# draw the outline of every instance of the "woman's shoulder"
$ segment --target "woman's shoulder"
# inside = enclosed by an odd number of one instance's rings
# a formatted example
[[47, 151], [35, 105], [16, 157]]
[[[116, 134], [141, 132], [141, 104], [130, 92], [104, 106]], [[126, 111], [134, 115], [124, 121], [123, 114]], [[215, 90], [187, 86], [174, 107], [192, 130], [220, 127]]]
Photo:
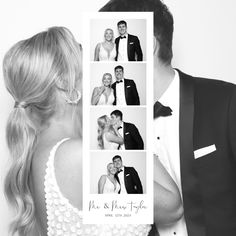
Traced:
[[99, 182], [105, 182], [107, 177], [107, 175], [102, 175], [99, 180]]
[[[80, 194], [82, 183], [82, 148], [81, 141], [72, 139], [65, 141], [58, 146], [56, 150], [54, 149], [60, 140], [51, 140], [39, 139], [34, 154], [32, 161], [31, 176], [31, 183], [32, 193], [34, 197], [36, 206], [38, 213], [39, 218], [45, 219], [46, 210], [45, 201], [45, 191], [44, 186], [47, 164], [50, 160], [54, 160], [54, 171], [58, 186], [63, 194], [65, 196], [79, 209], [81, 209], [81, 198]], [[43, 222], [46, 226], [46, 222], [44, 219]]]
[[71, 203], [79, 209], [81, 209], [82, 193], [82, 145], [81, 140], [77, 139], [69, 139], [61, 144], [58, 148], [55, 154], [54, 162], [55, 172], [55, 176], [59, 187], [64, 196], [65, 196], [69, 199]]
[[60, 168], [66, 169], [68, 168], [70, 170], [74, 168], [81, 163], [82, 155], [82, 144], [81, 140], [77, 139], [69, 139], [62, 143], [58, 148], [55, 154], [55, 161], [54, 159], [55, 164], [55, 168], [59, 167]]
[[93, 92], [94, 93], [100, 93], [100, 87], [98, 86], [96, 87], [94, 87]]
[[[82, 144], [81, 140], [77, 139], [68, 139], [61, 143], [60, 144], [60, 140], [56, 142], [52, 141], [47, 143], [42, 144], [44, 143], [39, 144], [35, 151], [34, 156], [32, 161], [33, 169], [33, 174], [37, 175], [41, 175], [43, 174], [45, 170], [45, 166], [51, 156], [54, 155], [54, 166], [57, 173], [58, 168], [60, 170], [64, 170], [63, 172], [58, 171], [59, 175], [63, 175], [63, 174], [65, 170], [71, 171], [72, 171], [80, 166], [82, 161]], [[59, 145], [56, 149], [54, 149], [58, 143]]]
[[98, 91], [99, 90], [99, 86], [95, 87], [94, 86], [94, 91]]
[[102, 42], [98, 42], [100, 43], [97, 43], [96, 48], [98, 50], [101, 48], [102, 44]]
[[45, 159], [48, 159], [49, 155], [53, 149], [54, 148], [58, 145], [55, 154], [55, 156], [59, 155], [62, 153], [67, 155], [74, 156], [78, 154], [82, 149], [82, 143], [80, 139], [64, 139], [64, 141], [62, 140], [56, 141], [54, 140], [45, 142], [41, 141], [37, 146], [34, 153], [34, 160], [37, 161], [37, 159], [40, 159], [40, 162], [45, 156]]

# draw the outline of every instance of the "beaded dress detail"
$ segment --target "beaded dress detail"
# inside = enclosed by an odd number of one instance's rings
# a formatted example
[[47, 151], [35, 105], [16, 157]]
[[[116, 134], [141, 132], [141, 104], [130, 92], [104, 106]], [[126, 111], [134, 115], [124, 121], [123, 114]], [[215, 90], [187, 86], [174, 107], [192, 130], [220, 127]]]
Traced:
[[56, 181], [54, 165], [54, 159], [56, 151], [61, 144], [70, 138], [67, 138], [60, 141], [54, 146], [50, 152], [49, 158], [46, 165], [46, 172], [44, 180], [44, 187], [46, 203], [47, 219], [47, 236], [112, 236], [131, 236], [135, 235], [142, 236], [147, 236], [150, 230], [151, 226], [149, 225], [125, 225], [111, 224], [107, 225], [97, 224], [82, 224], [82, 212], [70, 204], [69, 200], [63, 196]]

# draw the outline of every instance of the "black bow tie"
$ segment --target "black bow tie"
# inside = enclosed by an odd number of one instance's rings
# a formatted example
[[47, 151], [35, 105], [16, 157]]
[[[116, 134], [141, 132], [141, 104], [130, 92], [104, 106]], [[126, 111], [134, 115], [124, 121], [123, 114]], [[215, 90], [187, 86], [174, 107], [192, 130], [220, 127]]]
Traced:
[[124, 170], [121, 169], [119, 170], [118, 170], [117, 174], [118, 172], [118, 174]]
[[120, 125], [118, 128], [118, 130], [122, 128]]
[[162, 105], [161, 103], [157, 101], [154, 105], [154, 119], [159, 117], [161, 116], [165, 117], [167, 116], [171, 116], [172, 114], [172, 109], [170, 107]]
[[117, 85], [119, 83], [122, 83], [124, 81], [122, 80], [118, 81], [116, 81]]
[[126, 36], [122, 36], [124, 37], [120, 36], [120, 39], [122, 39], [126, 38]]

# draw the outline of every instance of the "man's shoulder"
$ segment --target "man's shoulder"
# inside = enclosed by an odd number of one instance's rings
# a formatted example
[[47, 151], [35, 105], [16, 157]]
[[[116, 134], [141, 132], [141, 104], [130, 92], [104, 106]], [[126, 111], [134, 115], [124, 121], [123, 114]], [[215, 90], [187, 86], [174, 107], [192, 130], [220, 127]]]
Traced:
[[232, 83], [221, 80], [194, 76], [189, 75], [179, 70], [177, 70], [179, 73], [180, 79], [185, 80], [187, 80], [194, 85], [195, 89], [203, 91], [209, 91], [209, 93], [218, 92], [222, 93], [226, 93], [234, 91], [236, 91], [236, 85]]
[[134, 80], [130, 79], [124, 78], [124, 81], [127, 83], [135, 83]]
[[122, 122], [124, 123], [124, 125], [131, 127], [132, 126], [136, 126], [132, 123], [126, 122]]
[[131, 39], [138, 39], [138, 36], [130, 34], [128, 34], [128, 37]]
[[124, 168], [126, 171], [130, 171], [134, 170], [134, 167], [126, 166], [124, 166]]

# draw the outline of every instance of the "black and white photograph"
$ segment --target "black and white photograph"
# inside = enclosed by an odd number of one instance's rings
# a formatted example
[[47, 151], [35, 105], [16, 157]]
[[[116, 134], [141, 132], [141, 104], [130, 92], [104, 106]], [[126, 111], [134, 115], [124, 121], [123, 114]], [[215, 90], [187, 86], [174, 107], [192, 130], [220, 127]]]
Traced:
[[124, 107], [121, 109], [114, 109], [109, 107], [105, 107], [102, 109], [95, 108], [91, 109], [90, 128], [90, 149], [93, 150], [144, 150], [146, 147], [146, 108], [140, 108], [138, 109], [134, 107], [130, 108]]
[[92, 61], [104, 61], [108, 62], [113, 61], [125, 62], [130, 61], [146, 61], [146, 19], [123, 19], [112, 18], [108, 19], [95, 19], [91, 20], [91, 33], [91, 48], [90, 57]]
[[140, 106], [146, 105], [147, 98], [146, 97], [146, 85], [147, 81], [146, 76], [146, 64], [142, 63], [132, 64], [125, 63], [97, 64], [90, 64], [90, 81], [91, 101], [91, 105], [95, 105], [99, 106], [102, 105], [113, 106], [117, 105], [124, 106], [128, 105], [137, 106], [142, 105]]
[[90, 190], [92, 194], [121, 194], [119, 195], [128, 194], [146, 194], [146, 153], [142, 152], [105, 152], [91, 152], [90, 159]]
[[[152, 156], [147, 150], [147, 135], [152, 133], [147, 131], [147, 117], [152, 118], [152, 92], [147, 97], [147, 88], [151, 87], [152, 82], [147, 84], [147, 76], [152, 77], [152, 51], [147, 52], [147, 48], [151, 49], [152, 37], [147, 35], [147, 29], [152, 29], [152, 13], [119, 13], [111, 14], [99, 13], [86, 15], [84, 29], [87, 36], [85, 46], [86, 51], [85, 58], [85, 77], [90, 79], [84, 80], [84, 123], [84, 149], [83, 156], [89, 157], [84, 160], [84, 200], [83, 205], [85, 223], [101, 223], [105, 221], [109, 223], [137, 223], [142, 225], [132, 227], [129, 231], [145, 234], [150, 231], [153, 211], [153, 194], [152, 171], [146, 172], [147, 166], [150, 170], [152, 166]], [[124, 236], [128, 233], [125, 229]], [[88, 181], [91, 185], [89, 190]], [[145, 192], [148, 187], [148, 194]], [[105, 38], [105, 42], [100, 41]]]
[[[83, 0], [20, 1], [2, 1], [0, 9], [1, 42], [0, 47], [1, 72], [0, 77], [0, 151], [1, 155], [0, 170], [0, 235], [22, 236], [93, 235], [97, 236], [112, 235], [168, 236], [172, 235], [187, 236], [236, 236], [236, 93], [235, 63], [236, 47], [236, 2], [232, 0], [189, 1], [155, 0]], [[122, 81], [113, 72], [118, 65], [125, 79], [134, 81], [127, 86], [135, 86], [139, 99], [139, 104], [129, 104], [125, 96], [118, 97], [118, 87], [111, 84]], [[122, 194], [122, 170], [128, 167], [135, 170], [141, 183], [143, 194]], [[139, 142], [143, 148], [136, 150], [137, 144], [127, 144], [121, 123], [130, 123], [138, 132]], [[148, 18], [141, 13], [153, 13], [154, 32], [148, 26]], [[111, 113], [117, 110], [122, 112], [122, 120], [118, 114], [111, 118]], [[146, 110], [153, 107], [154, 117], [150, 118]], [[152, 71], [149, 66], [150, 52], [153, 57]], [[104, 190], [114, 189], [114, 194], [103, 194]], [[91, 117], [86, 116], [84, 107], [88, 107]], [[139, 184], [134, 184], [133, 190], [141, 189]], [[154, 183], [154, 195], [148, 198]], [[150, 94], [153, 98], [153, 104], [148, 103]], [[89, 158], [90, 165], [85, 168], [84, 164]], [[83, 152], [86, 147], [89, 151], [89, 155]], [[102, 67], [96, 73], [96, 65]], [[83, 176], [88, 170], [89, 176]], [[88, 198], [87, 192], [93, 192]], [[86, 20], [85, 15], [92, 15]], [[147, 154], [152, 151], [153, 157]], [[153, 130], [153, 136], [148, 132]]]

